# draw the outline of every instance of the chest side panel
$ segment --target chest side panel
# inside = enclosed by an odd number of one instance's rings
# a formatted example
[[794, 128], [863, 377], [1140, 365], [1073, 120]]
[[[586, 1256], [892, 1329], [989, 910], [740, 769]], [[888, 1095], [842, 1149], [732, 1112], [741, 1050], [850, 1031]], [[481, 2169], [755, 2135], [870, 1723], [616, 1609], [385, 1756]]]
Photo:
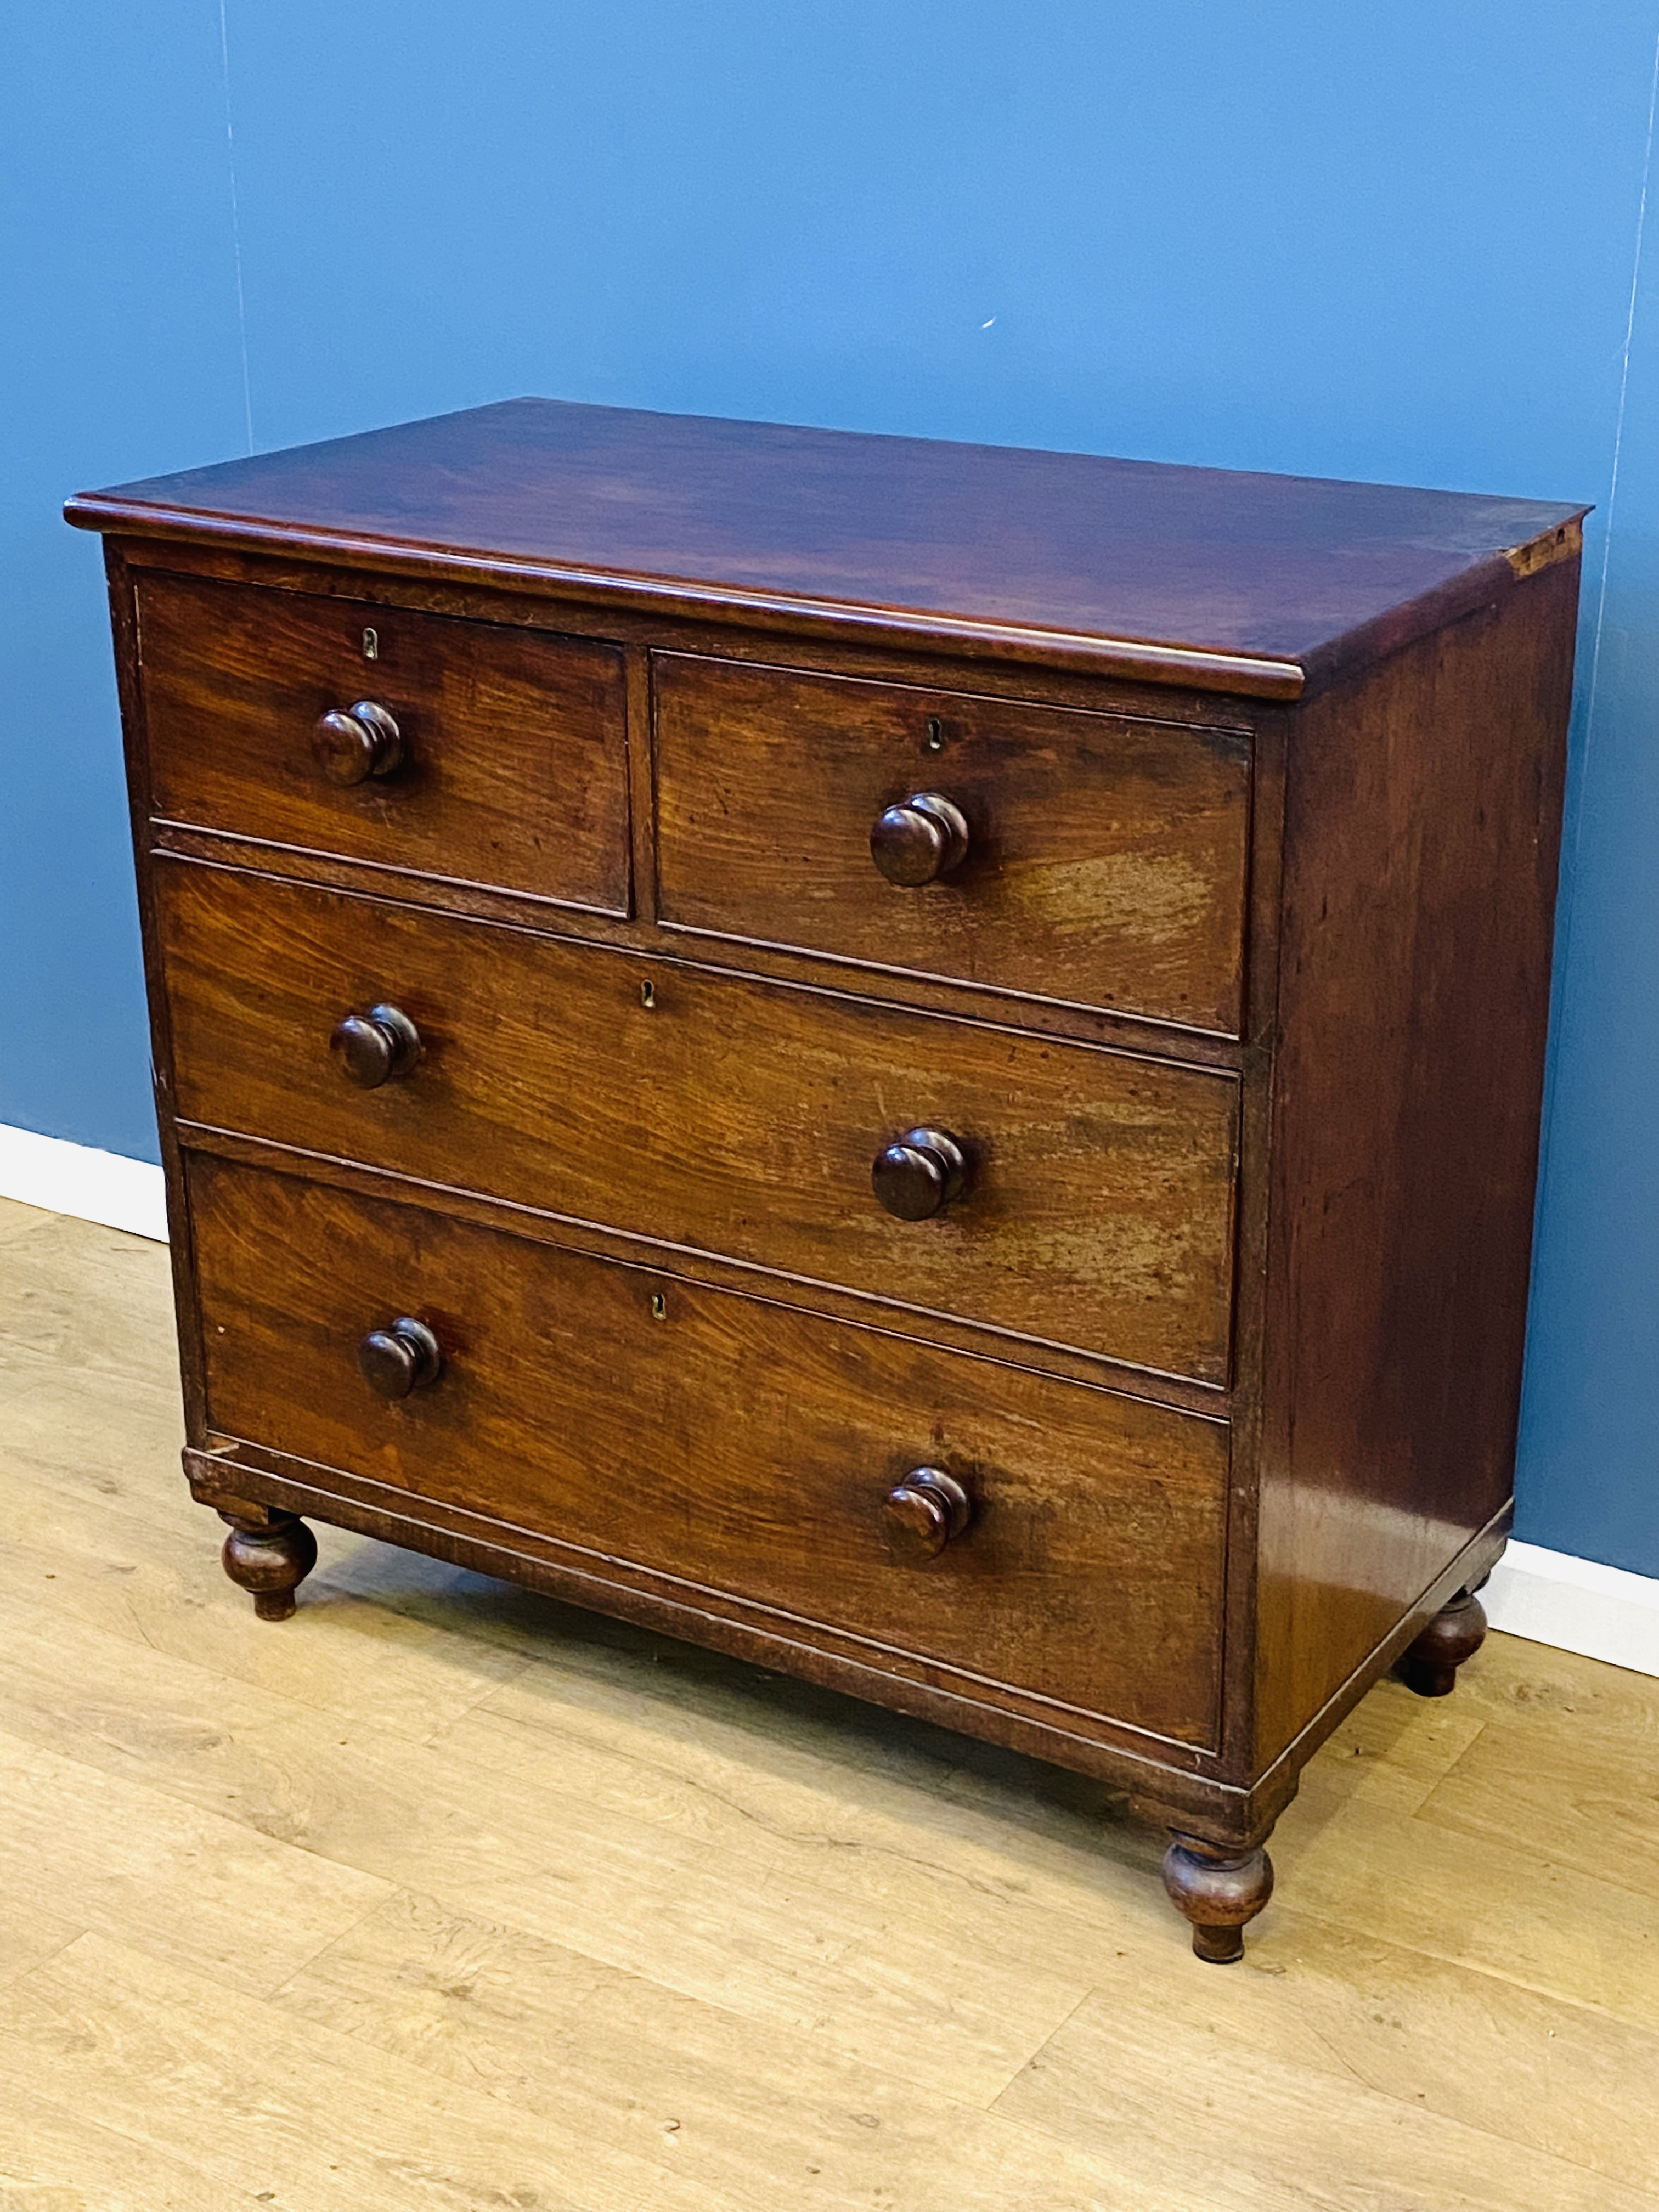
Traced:
[[1282, 1751], [1510, 1496], [1524, 1338], [1577, 584], [1576, 563], [1537, 574], [1504, 603], [1418, 642], [1356, 687], [1334, 692], [1297, 715], [1289, 737], [1260, 1491], [1259, 1762]]

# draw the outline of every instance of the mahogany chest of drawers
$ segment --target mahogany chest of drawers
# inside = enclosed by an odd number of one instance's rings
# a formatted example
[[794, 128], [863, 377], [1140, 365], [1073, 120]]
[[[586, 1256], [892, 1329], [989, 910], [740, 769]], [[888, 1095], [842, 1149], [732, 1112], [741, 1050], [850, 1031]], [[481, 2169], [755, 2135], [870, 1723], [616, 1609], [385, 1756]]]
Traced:
[[505, 1575], [1109, 1778], [1172, 1832], [1165, 1877], [1205, 1958], [1233, 1958], [1272, 1881], [1263, 1844], [1311, 1750], [1390, 1664], [1435, 1693], [1480, 1638], [1477, 1587], [1505, 1540], [1520, 1376], [1582, 510], [1558, 506], [522, 402], [79, 497], [70, 519], [106, 532], [169, 1188], [193, 1492], [230, 1524], [225, 1564], [267, 1619], [284, 1618], [315, 1552], [307, 1513]]

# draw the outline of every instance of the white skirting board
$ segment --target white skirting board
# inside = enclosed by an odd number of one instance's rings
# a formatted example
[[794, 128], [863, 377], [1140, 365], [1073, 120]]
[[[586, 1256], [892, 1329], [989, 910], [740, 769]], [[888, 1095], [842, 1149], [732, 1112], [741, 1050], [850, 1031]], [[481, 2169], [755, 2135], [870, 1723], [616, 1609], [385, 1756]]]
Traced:
[[[1523, 1638], [1604, 1661], [1638, 1672], [1659, 1677], [1659, 1581], [1522, 1542], [1511, 1542], [1481, 1597], [1492, 1627]], [[0, 1124], [0, 1196], [163, 1241], [167, 1238], [162, 1171], [158, 1166]]]
[[157, 1165], [0, 1123], [0, 1196], [46, 1210], [62, 1212], [163, 1242], [167, 1238], [162, 1170]]
[[1636, 1672], [1659, 1677], [1659, 1580], [1522, 1542], [1511, 1540], [1480, 1598], [1492, 1626], [1511, 1635], [1607, 1662]]

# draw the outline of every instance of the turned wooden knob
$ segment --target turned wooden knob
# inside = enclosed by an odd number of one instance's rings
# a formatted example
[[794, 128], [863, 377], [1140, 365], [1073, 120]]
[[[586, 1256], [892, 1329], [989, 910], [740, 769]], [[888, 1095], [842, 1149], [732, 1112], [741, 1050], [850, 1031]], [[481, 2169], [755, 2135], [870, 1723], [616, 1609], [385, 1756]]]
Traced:
[[312, 743], [317, 763], [329, 781], [343, 787], [392, 775], [404, 762], [404, 749], [398, 724], [389, 710], [370, 701], [360, 701], [349, 708], [325, 712], [313, 726]]
[[919, 887], [956, 870], [967, 854], [969, 840], [969, 824], [958, 806], [939, 793], [918, 793], [883, 811], [870, 832], [870, 849], [876, 867], [889, 882], [902, 887]]
[[421, 1039], [414, 1023], [395, 1006], [382, 1004], [372, 1007], [367, 1014], [349, 1013], [336, 1026], [331, 1036], [331, 1047], [348, 1079], [362, 1088], [374, 1088], [407, 1073], [421, 1055]]
[[967, 1161], [961, 1143], [949, 1133], [916, 1127], [884, 1147], [872, 1166], [872, 1183], [876, 1198], [890, 1213], [899, 1218], [915, 1222], [931, 1217], [960, 1194], [966, 1183]]
[[362, 1339], [357, 1352], [360, 1368], [373, 1389], [387, 1401], [398, 1401], [435, 1381], [442, 1367], [441, 1347], [431, 1329], [416, 1319], [402, 1316], [383, 1328], [372, 1331]]
[[961, 1483], [944, 1470], [925, 1466], [912, 1470], [886, 1497], [883, 1509], [884, 1527], [893, 1548], [913, 1558], [934, 1557], [966, 1528], [971, 1515], [971, 1500]]

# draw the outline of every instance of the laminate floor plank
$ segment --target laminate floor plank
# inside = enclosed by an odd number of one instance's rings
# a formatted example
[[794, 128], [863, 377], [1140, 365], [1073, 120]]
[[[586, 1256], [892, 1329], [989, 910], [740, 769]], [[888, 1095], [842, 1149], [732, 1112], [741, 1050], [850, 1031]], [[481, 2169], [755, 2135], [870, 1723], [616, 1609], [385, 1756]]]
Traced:
[[[1486, 1723], [1484, 1714], [1455, 1694], [1443, 1699], [1423, 1699], [1391, 1678], [1380, 1683], [1340, 1724], [1304, 1771], [1286, 1826], [1304, 1829], [1359, 1808], [1408, 1817], [1417, 1813], [1480, 1736]], [[1273, 1845], [1276, 1856], [1285, 1850], [1282, 1840]]]
[[130, 1379], [149, 1388], [173, 1387], [172, 1369], [157, 1356], [170, 1353], [176, 1338], [171, 1310], [169, 1261], [166, 1249], [140, 1237], [64, 1216], [46, 1213], [9, 1244], [4, 1295], [0, 1299], [0, 1355], [50, 1360], [56, 1367]]
[[332, 1563], [358, 1548], [358, 1540], [336, 1529], [319, 1528], [319, 1565], [307, 1583], [304, 1627], [290, 1633], [273, 1634], [222, 1571], [218, 1557], [222, 1525], [198, 1506], [182, 1540], [171, 1521], [158, 1522], [125, 1499], [95, 1507], [84, 1498], [64, 1494], [46, 1477], [15, 1466], [8, 1488], [14, 1511], [8, 1541], [0, 1550], [0, 1603], [49, 1608], [67, 1634], [90, 1626], [362, 1724], [421, 1741], [447, 1725], [529, 1663], [526, 1657], [372, 1605], [335, 1584]]
[[746, 2015], [757, 2027], [818, 2037], [828, 2045], [888, 2069], [897, 2080], [977, 2103], [987, 2103], [1085, 1995], [1088, 1983], [988, 1956], [974, 1960], [957, 1931], [882, 1918], [842, 1894], [826, 1896], [770, 1876], [762, 1860], [744, 1863], [687, 1848], [670, 1883], [661, 1880], [657, 1853], [638, 1868], [612, 1841], [601, 1853], [568, 1854], [551, 1871], [520, 1880], [451, 1886], [445, 1896], [456, 1905]]
[[1419, 1808], [1425, 1820], [1466, 1835], [1524, 1849], [1547, 1862], [1659, 1898], [1659, 1680], [1513, 1639], [1504, 1639], [1474, 1685], [1471, 1703], [1487, 1717], [1479, 1734]]
[[387, 1886], [373, 1876], [279, 1843], [235, 1820], [198, 1811], [163, 1791], [0, 1734], [0, 1885], [13, 1911], [40, 1915], [43, 1923], [127, 1936], [245, 1990], [267, 1991], [384, 1898]]
[[246, 1825], [253, 1845], [275, 1838], [316, 1865], [467, 1904], [682, 1990], [864, 2051], [907, 2080], [961, 2084], [961, 2094], [988, 2100], [1086, 1992], [1087, 1977], [974, 1954], [972, 1941], [938, 1916], [917, 1924], [810, 1879], [811, 1853], [792, 1853], [761, 1837], [724, 1848], [584, 1801], [549, 1763], [478, 1767], [339, 1720], [88, 1629], [81, 1634], [76, 1677], [63, 1681], [52, 1626], [15, 1617], [0, 1620], [0, 1726], [21, 1727], [112, 1780], [135, 1775], [185, 1819]]
[[[1364, 1936], [1281, 1905], [1239, 1967], [1199, 1980], [1144, 1965], [1136, 1984], [1097, 1994], [1143, 2013], [1153, 1989], [1158, 2014], [1182, 2033], [1207, 2035], [1302, 2069], [1324, 2073], [1620, 2181], [1659, 2203], [1659, 2032], [1397, 1944]], [[358, 1937], [356, 1927], [339, 1941], [349, 1947]]]
[[1499, 1634], [1489, 1639], [1465, 1681], [1462, 1671], [1452, 1703], [1464, 1703], [1472, 1714], [1486, 1720], [1535, 1724], [1542, 1742], [1571, 1740], [1583, 1747], [1600, 1747], [1618, 1771], [1632, 1749], [1651, 1746], [1659, 1732], [1659, 1679], [1515, 1637]]
[[1092, 2160], [1031, 2131], [786, 2032], [757, 2035], [747, 2019], [506, 1925], [459, 1915], [404, 1892], [308, 1963], [275, 2002], [452, 2079], [483, 2084], [521, 2109], [631, 2142], [672, 2172], [697, 2176], [749, 2212], [896, 2205], [908, 2212], [1015, 2212], [1033, 2205], [1073, 2212], [1109, 2202], [1116, 2212], [1163, 2212], [1164, 2197], [1151, 2174], [1125, 2188]]
[[85, 1932], [83, 1926], [43, 1910], [29, 1885], [18, 1895], [0, 1890], [0, 1985], [18, 1978]]
[[1464, 1835], [1429, 1819], [1364, 1812], [1334, 1819], [1310, 1834], [1288, 1820], [1282, 1821], [1274, 1856], [1298, 1911], [1551, 1995], [1603, 2010], [1640, 2027], [1659, 2028], [1659, 1899], [1550, 1860], [1525, 1841]]
[[448, 2081], [359, 2042], [97, 1935], [88, 1935], [0, 1993], [0, 2100], [49, 2072], [58, 2096], [97, 2114], [100, 2124], [160, 2157], [196, 2165], [221, 2185], [291, 2212], [397, 2212], [412, 2205], [464, 2212], [493, 2205], [552, 2212], [731, 2212], [728, 2199], [586, 2133], [574, 2136], [540, 2114], [532, 2121], [487, 2091]]
[[1492, 1723], [1425, 1802], [1421, 1816], [1425, 1822], [1472, 1838], [1520, 1847], [1552, 1864], [1627, 1888], [1649, 1901], [1659, 1900], [1659, 1733], [1650, 1739], [1650, 1771], [1643, 1776], [1629, 1757], [1613, 1765], [1602, 1746], [1563, 1737], [1550, 1743], [1546, 1755], [1525, 1723], [1511, 1726]]
[[[672, 2162], [688, 2161], [740, 2202], [779, 2202], [778, 2191], [839, 2206], [886, 2182], [907, 2206], [1022, 2203], [1042, 2169], [1024, 2136], [1005, 2140], [976, 2111], [921, 2097], [889, 2074], [836, 2059], [797, 2037], [771, 2040], [762, 2053], [746, 2021], [502, 1924], [467, 1918], [403, 1892], [313, 1959], [276, 2001], [462, 2079], [483, 2080], [529, 2108], [611, 2116], [650, 2134], [674, 2118]], [[1202, 2035], [1377, 2093], [1659, 2197], [1659, 2036], [1445, 1964], [1285, 1915], [1278, 1938], [1241, 1972], [1208, 1978], [1153, 1971], [1150, 1959], [1103, 2001], [1145, 2016], [1150, 1985], [1160, 2015], [1186, 2036]]]
[[1289, 2204], [1334, 2212], [1650, 2212], [1652, 2198], [1607, 2177], [1426, 2111], [1329, 2070], [1309, 2069], [1180, 2021], [1154, 2004], [1127, 2006], [1096, 1997], [1079, 2008], [994, 2107], [1111, 2161], [1128, 2157], [1134, 2169], [1161, 2172], [1172, 2204], [1203, 2206], [1206, 2212], [1278, 2212]]
[[185, 2152], [178, 2158], [156, 2151], [106, 2126], [86, 2109], [58, 2100], [66, 2084], [54, 2054], [7, 2047], [0, 2033], [0, 2212], [255, 2212], [260, 2203], [256, 2174], [241, 2185], [202, 2170]]
[[[697, 1656], [686, 1665], [532, 1666], [473, 1707], [436, 1740], [436, 1747], [489, 1769], [556, 1776], [590, 1802], [614, 1807], [708, 1842], [763, 1836], [808, 1880], [923, 1913], [938, 1910], [940, 1876], [950, 1883], [973, 1946], [1036, 1964], [1046, 1953], [1103, 1970], [1143, 1901], [1159, 1948], [1169, 1929], [1156, 1873], [1163, 1838], [1125, 1816], [1114, 1794], [1084, 1778], [1050, 1773], [1018, 1759], [915, 1724]], [[1450, 1767], [1480, 1727], [1400, 1691], [1401, 1705], [1360, 1707], [1327, 1749], [1298, 1814], [1304, 1826], [1359, 1803], [1415, 1808]]]
[[[61, 1366], [45, 1355], [0, 1341], [0, 1405], [3, 1405], [5, 1468], [49, 1483], [66, 1498], [77, 1498], [93, 1509], [131, 1498], [157, 1528], [171, 1528], [182, 1542], [191, 1532], [200, 1541], [205, 1522], [179, 1475], [179, 1451], [183, 1439], [182, 1411], [178, 1385], [160, 1374], [112, 1381], [106, 1373]], [[0, 1283], [16, 1271], [15, 1249], [0, 1254]]]
[[532, 1662], [430, 1740], [434, 1750], [491, 1771], [506, 1765], [557, 1776], [586, 1798], [700, 1837], [766, 1837], [769, 1849], [797, 1843], [813, 1850], [823, 1877], [864, 1893], [873, 1862], [885, 1856], [889, 1881], [929, 1880], [947, 1864], [981, 1905], [991, 1897], [1084, 1906], [1103, 1884], [1115, 1902], [1138, 1891], [1162, 1845], [1106, 1785], [793, 1679], [475, 1577], [382, 1546], [368, 1544], [339, 1572], [355, 1590], [383, 1589], [386, 1603], [442, 1620], [451, 1607], [483, 1636], [499, 1632]]
[[0, 1247], [12, 1244], [62, 1218], [42, 1209], [6, 1198], [0, 1198]]
[[[632, 1716], [617, 1713], [613, 1736], [525, 1729], [496, 1713], [447, 1730], [435, 1747], [485, 1772], [530, 1778], [548, 1791], [556, 1788], [740, 1864], [763, 1859], [772, 1877], [810, 1893], [830, 1893], [902, 1928], [927, 1930], [963, 1960], [995, 1961], [1081, 1987], [1109, 1972], [1127, 1946], [1167, 1937], [1166, 1905], [1157, 1886], [1158, 1840], [1106, 1810], [1091, 1820], [1079, 1813], [1028, 1822], [1013, 1805], [1005, 1824], [994, 1797], [963, 1803], [872, 1772], [867, 1778], [790, 1743], [786, 1724], [775, 1743], [726, 1740], [717, 1715], [669, 1717], [637, 1698]], [[526, 1899], [522, 1907], [542, 1926], [546, 1906]], [[505, 1888], [491, 1893], [503, 1910]]]

